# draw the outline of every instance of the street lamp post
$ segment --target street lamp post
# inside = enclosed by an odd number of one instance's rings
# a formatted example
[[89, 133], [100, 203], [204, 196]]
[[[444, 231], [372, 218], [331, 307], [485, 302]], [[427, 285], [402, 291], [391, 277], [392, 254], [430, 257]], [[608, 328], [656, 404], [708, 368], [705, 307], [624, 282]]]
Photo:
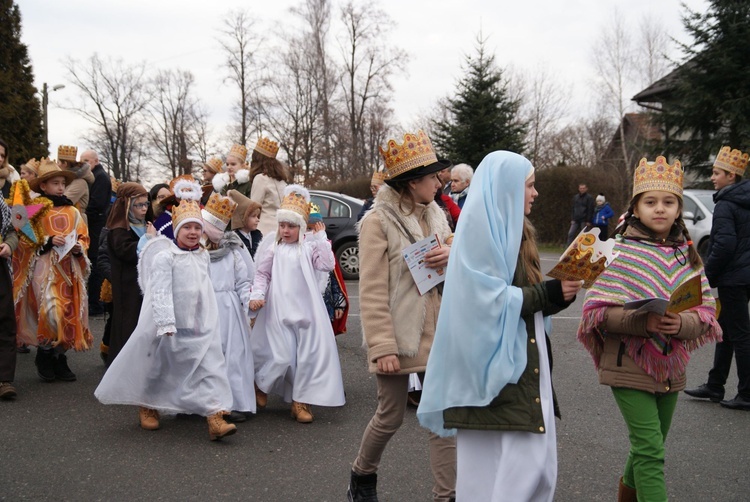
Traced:
[[43, 126], [45, 134], [45, 139], [48, 145], [49, 144], [48, 133], [48, 112], [49, 96], [49, 92], [53, 92], [61, 89], [65, 87], [65, 86], [61, 84], [55, 85], [51, 87], [51, 91], [48, 91], [48, 86], [46, 82], [43, 84], [41, 93], [42, 97], [43, 119]]

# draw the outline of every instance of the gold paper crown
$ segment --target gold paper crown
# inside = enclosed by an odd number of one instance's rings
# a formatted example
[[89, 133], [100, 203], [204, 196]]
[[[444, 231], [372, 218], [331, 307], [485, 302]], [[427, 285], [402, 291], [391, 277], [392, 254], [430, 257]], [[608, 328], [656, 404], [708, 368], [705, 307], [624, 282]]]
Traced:
[[376, 171], [378, 170], [374, 171], [372, 176], [371, 183], [373, 185], [383, 185], [387, 176], [387, 172], [383, 171]]
[[242, 163], [246, 162], [247, 152], [247, 148], [243, 145], [238, 144], [234, 144], [227, 155], [226, 157], [233, 156], [241, 160]]
[[20, 167], [25, 167], [33, 172], [38, 175], [39, 171], [40, 163], [40, 161], [38, 161], [34, 158], [30, 159]]
[[202, 215], [200, 206], [197, 200], [180, 200], [179, 205], [173, 207], [172, 212], [172, 223], [176, 234], [182, 222], [188, 219], [202, 222]]
[[261, 137], [257, 142], [254, 148], [254, 150], [268, 157], [272, 158], [276, 158], [277, 153], [279, 149], [278, 143], [265, 137]]
[[740, 150], [736, 149], [731, 150], [729, 146], [723, 146], [718, 154], [713, 166], [738, 175], [743, 176], [747, 166], [750, 155], [747, 153], [742, 153]]
[[77, 158], [77, 146], [70, 146], [60, 145], [58, 148], [58, 160], [68, 161], [71, 162], [75, 162]]
[[204, 208], [203, 216], [205, 220], [221, 230], [225, 229], [231, 220], [238, 204], [230, 198], [214, 192], [209, 198]]
[[679, 160], [675, 160], [673, 165], [668, 164], [664, 156], [658, 156], [654, 162], [649, 162], [643, 157], [634, 171], [633, 197], [641, 193], [649, 191], [662, 191], [672, 193], [682, 198], [683, 188], [683, 170]]
[[305, 222], [308, 221], [310, 209], [309, 203], [303, 194], [296, 192], [292, 192], [284, 196], [279, 209], [284, 210], [288, 210], [300, 215]]
[[208, 160], [205, 165], [208, 169], [215, 173], [223, 173], [223, 161], [220, 159], [215, 157]]
[[398, 144], [394, 139], [388, 141], [386, 150], [379, 146], [379, 150], [384, 160], [387, 173], [387, 179], [392, 179], [399, 175], [411, 170], [437, 162], [437, 158], [429, 138], [421, 129], [416, 134], [410, 133], [404, 134], [404, 140], [402, 144]]

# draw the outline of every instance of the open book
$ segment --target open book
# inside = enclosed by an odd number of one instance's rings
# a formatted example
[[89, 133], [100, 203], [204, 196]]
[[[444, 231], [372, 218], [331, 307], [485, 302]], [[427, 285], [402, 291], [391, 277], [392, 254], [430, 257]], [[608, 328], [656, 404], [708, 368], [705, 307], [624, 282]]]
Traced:
[[702, 304], [702, 293], [701, 280], [700, 276], [695, 276], [678, 287], [672, 294], [669, 299], [659, 298], [649, 298], [628, 302], [623, 305], [624, 310], [635, 310], [643, 312], [653, 312], [663, 316], [666, 312], [677, 313]]
[[603, 241], [598, 239], [600, 228], [595, 228], [581, 232], [565, 251], [556, 265], [547, 275], [560, 280], [584, 280], [583, 288], [589, 288], [604, 270], [620, 253], [613, 250], [615, 245], [615, 239], [610, 239]]

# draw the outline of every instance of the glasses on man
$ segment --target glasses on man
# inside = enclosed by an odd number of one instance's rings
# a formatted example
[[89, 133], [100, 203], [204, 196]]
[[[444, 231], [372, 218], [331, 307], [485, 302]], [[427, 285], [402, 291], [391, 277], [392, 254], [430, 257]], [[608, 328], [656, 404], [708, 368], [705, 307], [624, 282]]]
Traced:
[[133, 206], [131, 207], [140, 209], [144, 208], [147, 208], [149, 204], [148, 202], [144, 202], [140, 203], [135, 203], [131, 205]]

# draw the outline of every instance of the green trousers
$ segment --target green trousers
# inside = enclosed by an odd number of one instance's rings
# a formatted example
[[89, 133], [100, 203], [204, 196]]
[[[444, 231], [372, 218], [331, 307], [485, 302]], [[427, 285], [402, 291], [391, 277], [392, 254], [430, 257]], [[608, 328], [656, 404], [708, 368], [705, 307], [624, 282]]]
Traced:
[[636, 489], [639, 502], [660, 502], [668, 500], [664, 475], [665, 442], [671, 423], [678, 397], [677, 393], [661, 394], [653, 394], [638, 390], [623, 388], [612, 388], [612, 392], [629, 431], [630, 449], [623, 476], [623, 484]]

